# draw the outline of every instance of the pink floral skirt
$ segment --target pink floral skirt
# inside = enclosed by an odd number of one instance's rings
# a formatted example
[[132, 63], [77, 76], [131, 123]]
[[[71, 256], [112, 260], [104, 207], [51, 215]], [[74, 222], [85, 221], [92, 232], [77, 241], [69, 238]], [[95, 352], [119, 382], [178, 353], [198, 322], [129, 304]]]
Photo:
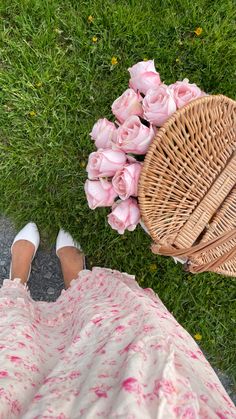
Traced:
[[0, 419], [22, 418], [33, 419], [50, 418], [65, 419], [88, 418], [120, 418], [131, 419], [160, 418], [164, 419], [181, 418], [186, 419], [205, 418], [236, 418], [235, 408], [210, 365], [193, 339], [175, 320], [152, 290], [140, 288], [132, 276], [107, 269], [95, 268], [91, 271], [85, 270], [80, 273], [78, 278], [71, 283], [71, 287], [62, 293], [58, 300], [52, 303], [33, 301], [26, 288], [17, 279], [13, 281], [5, 280], [0, 292]]

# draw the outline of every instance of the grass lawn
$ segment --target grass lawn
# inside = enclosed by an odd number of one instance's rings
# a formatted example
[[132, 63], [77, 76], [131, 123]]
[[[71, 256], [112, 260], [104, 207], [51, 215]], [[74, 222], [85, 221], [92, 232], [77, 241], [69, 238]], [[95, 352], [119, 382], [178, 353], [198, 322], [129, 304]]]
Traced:
[[[101, 209], [93, 212], [88, 209], [83, 189], [87, 156], [94, 149], [88, 133], [98, 117], [112, 118], [110, 105], [127, 87], [129, 75], [126, 69], [144, 58], [154, 59], [162, 78], [167, 84], [186, 77], [209, 93], [222, 93], [235, 99], [236, 79], [235, 4], [233, 0], [117, 0], [1, 0], [0, 7], [1, 30], [0, 53], [0, 212], [11, 216], [18, 227], [31, 220], [35, 221], [43, 232], [44, 242], [49, 239], [51, 245], [55, 239], [59, 226], [66, 228], [81, 242], [93, 265], [102, 265], [135, 274], [141, 286], [153, 288], [181, 324], [193, 335], [202, 334], [201, 347], [209, 353], [210, 362], [236, 377], [235, 355], [236, 283], [234, 279], [207, 273], [194, 276], [183, 272], [181, 267], [168, 258], [157, 257], [150, 252], [150, 240], [139, 227], [135, 232], [120, 236], [109, 228], [106, 219], [107, 209]], [[195, 27], [200, 27], [204, 30], [199, 37], [194, 34]], [[111, 57], [117, 57], [117, 65], [111, 66]], [[87, 21], [91, 14], [92, 22]]]

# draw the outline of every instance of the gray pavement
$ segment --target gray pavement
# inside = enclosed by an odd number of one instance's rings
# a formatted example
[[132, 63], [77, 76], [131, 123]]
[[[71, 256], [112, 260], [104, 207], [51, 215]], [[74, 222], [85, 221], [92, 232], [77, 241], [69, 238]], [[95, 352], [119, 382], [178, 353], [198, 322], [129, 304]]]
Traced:
[[[62, 275], [58, 258], [55, 253], [55, 249], [48, 251], [39, 248], [39, 249], [32, 263], [32, 270], [28, 284], [31, 295], [34, 300], [49, 301], [47, 302], [56, 301], [64, 287]], [[13, 225], [6, 217], [0, 216], [0, 288], [4, 278], [8, 278], [10, 265], [10, 248], [16, 232]], [[216, 372], [218, 376], [234, 403], [236, 403], [236, 392], [232, 380], [223, 372], [217, 369]]]

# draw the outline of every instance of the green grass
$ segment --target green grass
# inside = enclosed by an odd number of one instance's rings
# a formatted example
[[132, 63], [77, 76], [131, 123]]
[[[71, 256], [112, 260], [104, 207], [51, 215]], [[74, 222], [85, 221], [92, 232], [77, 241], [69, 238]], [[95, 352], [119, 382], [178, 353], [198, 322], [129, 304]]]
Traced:
[[[118, 0], [65, 0], [2, 0], [0, 4], [1, 33], [0, 53], [0, 212], [12, 216], [18, 228], [30, 220], [34, 220], [43, 232], [44, 242], [48, 239], [52, 245], [60, 225], [70, 231], [80, 242], [94, 265], [102, 265], [135, 274], [141, 286], [153, 288], [181, 324], [193, 335], [198, 332], [202, 334], [202, 346], [208, 353], [212, 363], [235, 376], [235, 288], [235, 279], [221, 277], [210, 273], [193, 276], [183, 272], [181, 267], [168, 258], [154, 256], [149, 250], [150, 240], [140, 228], [121, 237], [109, 228], [106, 219], [107, 209], [90, 211], [86, 203], [83, 186], [86, 175], [84, 168], [88, 154], [94, 149], [88, 134], [97, 119], [104, 116], [111, 118], [111, 103], [126, 89], [129, 77], [127, 68], [145, 57], [154, 60], [162, 78], [167, 84], [186, 77], [209, 93], [222, 93], [234, 98], [236, 90], [236, 80], [235, 5], [233, 0], [180, 0]], [[198, 25], [204, 29], [201, 37], [196, 37], [193, 31]], [[111, 61], [112, 55], [118, 58], [118, 64], [112, 68]], [[87, 18], [91, 14], [94, 18], [93, 23], [89, 24]], [[93, 45], [92, 38], [95, 34], [99, 41]], [[28, 115], [32, 111], [36, 112], [35, 116]]]

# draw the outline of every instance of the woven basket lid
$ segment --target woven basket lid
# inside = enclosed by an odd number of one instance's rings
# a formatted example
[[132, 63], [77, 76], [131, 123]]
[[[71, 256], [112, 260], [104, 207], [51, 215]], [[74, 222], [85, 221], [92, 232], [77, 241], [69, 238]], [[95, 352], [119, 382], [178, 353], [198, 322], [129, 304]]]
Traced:
[[[173, 114], [158, 131], [146, 155], [140, 178], [138, 196], [142, 218], [153, 240], [158, 246], [160, 254], [173, 255], [178, 250], [188, 249], [201, 243], [217, 239], [231, 230], [236, 228], [236, 125], [236, 102], [222, 95], [214, 96], [210, 95], [195, 100]], [[230, 275], [236, 275], [236, 256], [224, 262], [224, 254], [236, 247], [236, 236], [216, 247], [212, 246], [194, 254], [190, 257], [190, 262], [196, 266], [207, 265], [207, 269]], [[222, 265], [215, 263], [221, 256]]]

